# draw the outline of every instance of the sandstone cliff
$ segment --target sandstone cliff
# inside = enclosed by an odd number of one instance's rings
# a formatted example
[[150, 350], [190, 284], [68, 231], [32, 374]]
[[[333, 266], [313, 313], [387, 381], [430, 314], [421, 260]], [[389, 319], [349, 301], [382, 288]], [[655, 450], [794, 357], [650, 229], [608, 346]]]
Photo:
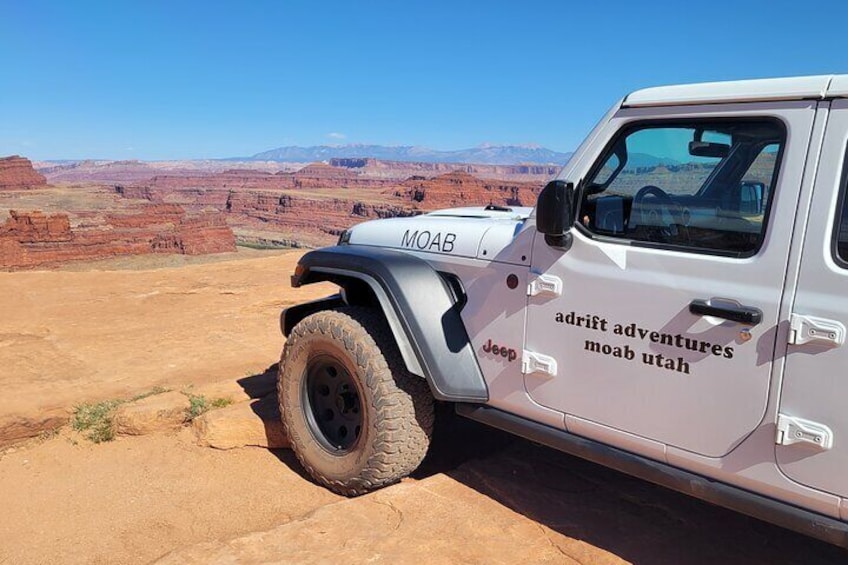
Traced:
[[68, 214], [60, 213], [47, 215], [39, 211], [22, 212], [11, 211], [10, 216], [0, 227], [0, 268], [15, 269], [56, 265], [67, 261], [101, 259], [117, 256], [153, 253], [176, 253], [192, 255], [235, 251], [235, 237], [222, 215], [216, 212], [189, 215], [177, 205], [148, 205], [124, 214], [110, 214], [103, 218], [93, 217], [72, 229]]
[[[371, 178], [345, 168], [316, 163], [295, 172], [271, 174], [255, 171], [235, 170], [217, 174], [181, 176], [177, 175], [158, 176], [141, 185], [115, 187], [116, 193], [129, 199], [142, 199], [160, 206], [177, 205], [192, 213], [211, 210], [226, 214], [228, 224], [236, 230], [241, 240], [252, 244], [261, 241], [286, 241], [308, 246], [331, 244], [341, 231], [359, 222], [371, 219], [413, 215], [442, 208], [493, 204], [508, 206], [533, 206], [542, 182], [520, 182], [478, 178], [464, 171], [454, 171], [434, 177], [414, 176], [403, 181]], [[168, 215], [167, 208], [158, 208], [164, 216]]]
[[394, 181], [364, 176], [345, 168], [335, 167], [321, 163], [314, 163], [294, 172], [279, 172], [275, 174], [261, 171], [240, 169], [227, 171], [220, 173], [181, 175], [158, 175], [137, 187], [122, 187], [126, 191], [137, 191], [142, 188], [155, 193], [169, 190], [204, 189], [273, 189], [277, 190], [311, 188], [387, 188]]
[[46, 180], [44, 176], [36, 172], [28, 159], [16, 155], [7, 157], [0, 158], [0, 190], [23, 189], [42, 187], [46, 185]]
[[442, 208], [491, 204], [505, 206], [533, 206], [542, 185], [535, 183], [520, 183], [477, 178], [465, 172], [453, 172], [433, 178], [413, 177], [403, 182], [401, 186], [389, 193], [416, 205], [415, 206], [428, 211]]

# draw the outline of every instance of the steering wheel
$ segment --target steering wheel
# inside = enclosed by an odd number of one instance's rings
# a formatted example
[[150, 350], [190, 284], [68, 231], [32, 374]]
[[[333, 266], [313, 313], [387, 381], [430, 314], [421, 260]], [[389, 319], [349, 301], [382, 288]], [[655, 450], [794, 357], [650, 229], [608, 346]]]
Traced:
[[[683, 215], [679, 207], [669, 195], [659, 187], [652, 185], [646, 185], [637, 192], [633, 200], [633, 211], [630, 216], [636, 220], [636, 225], [646, 226], [656, 228], [666, 237], [678, 236], [678, 227], [684, 227]], [[663, 218], [666, 214], [671, 218], [671, 222], [666, 222]], [[656, 199], [656, 203], [650, 201]]]

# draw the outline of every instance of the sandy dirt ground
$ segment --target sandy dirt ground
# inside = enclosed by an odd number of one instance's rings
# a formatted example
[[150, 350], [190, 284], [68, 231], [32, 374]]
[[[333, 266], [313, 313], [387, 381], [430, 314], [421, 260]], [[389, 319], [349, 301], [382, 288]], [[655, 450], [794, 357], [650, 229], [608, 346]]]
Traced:
[[[317, 285], [291, 290], [288, 280], [302, 252], [287, 252], [243, 259], [231, 255], [229, 260], [187, 265], [177, 268], [130, 270], [140, 259], [119, 259], [110, 263], [125, 270], [47, 271], [0, 273], [0, 424], [0, 445], [47, 429], [66, 419], [72, 407], [82, 402], [124, 397], [155, 386], [178, 387], [259, 373], [278, 360], [284, 340], [279, 329], [279, 312], [287, 305], [333, 293], [333, 285]], [[142, 267], [170, 261], [165, 257], [140, 258]]]
[[[398, 485], [355, 499], [342, 499], [311, 483], [289, 451], [248, 448], [223, 451], [198, 446], [191, 429], [93, 444], [67, 428], [0, 449], [0, 564], [73, 563], [320, 563], [351, 562], [661, 564], [848, 564], [847, 552], [491, 430], [441, 411], [431, 453], [420, 470]], [[163, 264], [124, 261], [87, 271], [0, 273], [0, 383], [3, 387], [0, 414], [4, 432], [34, 432], [50, 413], [65, 417], [76, 403], [127, 397], [158, 385], [173, 388], [258, 375], [277, 360], [282, 342], [278, 327], [278, 311], [287, 304], [330, 293], [332, 286], [290, 291], [287, 280], [300, 253], [230, 257], [160, 268]]]

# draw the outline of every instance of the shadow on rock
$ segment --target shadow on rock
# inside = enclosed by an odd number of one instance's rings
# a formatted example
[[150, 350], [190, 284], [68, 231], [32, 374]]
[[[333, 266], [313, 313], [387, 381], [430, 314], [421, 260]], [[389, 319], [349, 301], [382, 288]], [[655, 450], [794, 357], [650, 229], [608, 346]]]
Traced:
[[500, 451], [518, 439], [513, 435], [489, 427], [457, 415], [452, 404], [438, 402], [436, 406], [435, 427], [427, 456], [417, 470], [412, 474], [412, 478], [420, 480], [438, 473], [447, 473], [472, 460], [486, 458]]
[[[635, 564], [742, 565], [805, 563], [827, 565], [846, 564], [848, 552], [822, 542], [698, 500], [488, 427], [456, 415], [452, 405], [438, 403], [435, 428], [429, 453], [411, 478], [421, 480], [442, 473], [514, 511], [569, 538], [582, 541]], [[269, 381], [273, 389], [277, 367], [273, 365], [264, 372], [239, 380], [245, 391], [256, 390], [259, 397], [267, 395]], [[272, 449], [272, 454], [306, 480], [312, 481], [291, 450]]]
[[695, 499], [606, 468], [524, 440], [517, 440], [505, 448], [485, 458], [472, 460], [447, 473], [453, 478], [519, 513], [568, 537], [580, 540], [637, 564], [677, 563], [694, 565], [719, 563], [740, 565], [792, 563], [843, 564], [848, 561], [848, 552], [836, 547]]
[[251, 399], [259, 399], [276, 393], [277, 374], [279, 365], [278, 363], [274, 363], [264, 370], [263, 372], [247, 376], [237, 380], [237, 382]]

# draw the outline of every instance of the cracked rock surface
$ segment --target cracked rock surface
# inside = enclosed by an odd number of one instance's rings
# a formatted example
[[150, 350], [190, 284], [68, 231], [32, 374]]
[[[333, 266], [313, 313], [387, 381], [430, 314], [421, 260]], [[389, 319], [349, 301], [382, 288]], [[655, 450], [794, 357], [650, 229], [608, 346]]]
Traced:
[[[269, 530], [221, 542], [213, 542], [177, 551], [157, 562], [161, 565], [288, 562], [293, 563], [343, 562], [356, 563], [514, 563], [520, 561], [528, 563], [579, 563], [580, 550], [572, 557], [560, 547], [563, 536], [524, 517], [446, 476], [440, 474], [421, 482], [405, 482], [357, 499], [348, 499], [319, 509], [308, 516]], [[614, 555], [595, 549], [591, 551], [594, 563], [625, 563]]]
[[490, 442], [491, 431], [459, 422], [448, 427], [451, 437], [437, 445], [435, 456], [413, 479], [358, 498], [343, 499], [270, 529], [182, 548], [163, 557], [158, 564], [293, 563], [549, 563], [605, 565], [621, 564], [764, 565], [806, 563], [833, 565], [846, 563], [846, 553], [839, 549], [522, 440], [505, 439], [481, 450], [479, 442]]

